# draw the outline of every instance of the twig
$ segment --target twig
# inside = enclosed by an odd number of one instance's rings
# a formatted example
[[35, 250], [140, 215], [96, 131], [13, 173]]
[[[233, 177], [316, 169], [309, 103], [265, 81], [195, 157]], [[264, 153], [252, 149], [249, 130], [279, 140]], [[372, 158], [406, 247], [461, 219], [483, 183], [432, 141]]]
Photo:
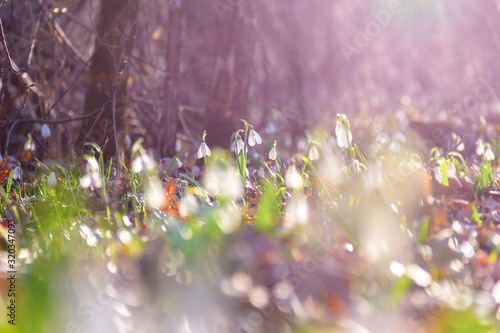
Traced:
[[1, 18], [0, 19], [0, 36], [1, 42], [5, 50], [6, 55], [7, 59], [8, 66], [10, 71], [15, 74], [19, 74], [21, 71], [22, 70], [15, 70], [8, 48], [6, 41], [4, 32], [3, 25]]

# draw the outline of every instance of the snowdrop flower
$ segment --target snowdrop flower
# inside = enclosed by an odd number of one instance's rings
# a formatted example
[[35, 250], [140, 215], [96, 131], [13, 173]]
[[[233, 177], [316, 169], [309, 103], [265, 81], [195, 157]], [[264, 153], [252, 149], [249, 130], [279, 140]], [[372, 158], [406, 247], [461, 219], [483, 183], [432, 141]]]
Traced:
[[393, 137], [393, 140], [400, 141], [398, 142], [403, 142], [403, 143], [407, 141], [406, 136], [401, 132], [396, 133]]
[[493, 152], [489, 143], [488, 143], [486, 144], [485, 145], [485, 149], [484, 156], [485, 160], [490, 161], [494, 160], [495, 158], [495, 154]]
[[97, 171], [98, 171], [99, 167], [98, 161], [94, 158], [96, 157], [91, 156], [86, 158], [87, 160], [87, 165], [86, 167], [87, 173], [91, 173]]
[[308, 220], [308, 208], [307, 201], [303, 198], [292, 198], [287, 204], [285, 208], [286, 217], [284, 223], [284, 227], [289, 230], [294, 228], [294, 227], [302, 225], [306, 225]]
[[45, 139], [51, 136], [51, 131], [48, 125], [47, 124], [43, 124], [42, 128], [41, 129], [41, 133], [43, 138]]
[[476, 154], [479, 156], [483, 155], [485, 151], [484, 146], [483, 140], [479, 139], [476, 141]]
[[269, 159], [272, 160], [276, 160], [277, 156], [277, 152], [275, 147], [272, 147], [272, 148], [269, 153]]
[[386, 133], [382, 133], [378, 134], [375, 140], [376, 143], [383, 145], [388, 144], [390, 142], [390, 138], [388, 134]]
[[252, 148], [257, 142], [257, 144], [261, 144], [262, 142], [262, 140], [260, 136], [253, 128], [253, 126], [249, 127], [251, 128], [248, 138], [248, 143]]
[[276, 160], [277, 156], [276, 145], [277, 145], [277, 141], [275, 140], [272, 148], [269, 153], [269, 159], [272, 160]]
[[145, 154], [138, 154], [131, 164], [131, 168], [132, 172], [137, 173], [141, 172], [143, 170], [151, 170], [154, 168], [155, 164], [153, 160], [149, 155]]
[[310, 161], [318, 160], [319, 158], [319, 153], [314, 143], [313, 143], [310, 148], [308, 156]]
[[57, 185], [57, 179], [54, 172], [51, 172], [48, 177], [47, 181], [47, 185], [49, 189], [54, 189]]
[[207, 156], [211, 156], [211, 151], [207, 144], [206, 145], [205, 139], [206, 135], [206, 131], [205, 130], [202, 137], [202, 141], [197, 152], [197, 154], [198, 160]]
[[447, 167], [446, 173], [448, 178], [452, 178], [456, 177], [456, 168], [454, 163], [450, 161]]
[[240, 135], [238, 133], [236, 137], [236, 141], [235, 152], [237, 156], [238, 156], [245, 147], [245, 145]]
[[287, 186], [293, 189], [301, 189], [303, 186], [303, 180], [301, 176], [294, 166], [291, 166], [287, 169], [285, 177], [286, 183]]
[[93, 187], [100, 188], [102, 185], [102, 179], [99, 170], [99, 165], [95, 157], [91, 156], [85, 156], [87, 163], [86, 169], [87, 173], [80, 179], [80, 184], [82, 188], [87, 188], [91, 186]]
[[238, 174], [229, 168], [225, 168], [220, 166], [215, 166], [206, 172], [203, 178], [203, 184], [207, 191], [220, 194], [228, 197], [233, 198], [238, 197], [244, 195], [244, 190], [242, 185], [241, 178]]
[[24, 150], [27, 151], [35, 151], [36, 148], [31, 135], [32, 134], [28, 133], [28, 139], [25, 144], [24, 146]]
[[352, 135], [348, 126], [348, 120], [345, 114], [338, 114], [337, 124], [336, 127], [335, 132], [337, 139], [337, 145], [341, 148], [347, 148], [351, 147], [352, 143]]
[[17, 166], [13, 169], [12, 173], [13, 171], [13, 180], [21, 180], [21, 174], [22, 172], [19, 166]]

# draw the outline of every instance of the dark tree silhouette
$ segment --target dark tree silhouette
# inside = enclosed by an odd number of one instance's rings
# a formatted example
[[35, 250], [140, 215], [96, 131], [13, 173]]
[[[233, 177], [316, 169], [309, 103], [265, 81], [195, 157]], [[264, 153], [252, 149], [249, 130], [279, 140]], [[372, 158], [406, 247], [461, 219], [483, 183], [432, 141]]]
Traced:
[[116, 154], [118, 146], [117, 136], [122, 129], [127, 103], [127, 62], [134, 43], [134, 33], [139, 4], [139, 0], [102, 0], [100, 13], [96, 31], [95, 50], [91, 60], [84, 106], [84, 115], [100, 110], [94, 115], [85, 119], [82, 123], [77, 144], [77, 152], [88, 141], [94, 142], [103, 147], [105, 158], [110, 158]]

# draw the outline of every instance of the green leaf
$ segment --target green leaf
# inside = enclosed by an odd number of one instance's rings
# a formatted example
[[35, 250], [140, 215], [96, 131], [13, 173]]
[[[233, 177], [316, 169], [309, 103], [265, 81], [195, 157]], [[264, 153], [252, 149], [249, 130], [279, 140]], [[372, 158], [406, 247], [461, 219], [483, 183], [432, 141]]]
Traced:
[[448, 163], [449, 165], [450, 161], [451, 160], [447, 160], [444, 162], [440, 164], [439, 169], [441, 173], [442, 181], [442, 185], [446, 186], [447, 187], [449, 186], [449, 182], [447, 174]]
[[427, 242], [428, 238], [429, 220], [428, 218], [425, 218], [420, 229], [418, 233], [418, 240], [420, 243], [424, 243]]
[[279, 221], [280, 211], [280, 207], [276, 199], [276, 196], [282, 196], [282, 189], [276, 191], [275, 187], [268, 182], [264, 183], [264, 184], [263, 194], [261, 198], [257, 217], [256, 226], [257, 230], [264, 232], [268, 232], [273, 231], [275, 227]]

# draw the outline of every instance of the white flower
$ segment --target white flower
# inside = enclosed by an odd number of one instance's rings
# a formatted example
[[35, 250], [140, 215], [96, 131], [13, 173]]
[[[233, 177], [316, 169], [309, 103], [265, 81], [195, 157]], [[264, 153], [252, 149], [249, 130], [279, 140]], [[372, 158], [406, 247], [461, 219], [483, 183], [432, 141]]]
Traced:
[[456, 168], [453, 162], [450, 161], [448, 164], [446, 172], [448, 178], [451, 178], [456, 177]]
[[272, 160], [276, 160], [277, 156], [277, 152], [275, 147], [274, 147], [270, 150], [269, 155], [269, 159]]
[[393, 137], [393, 141], [394, 140], [401, 142], [405, 142], [407, 141], [406, 136], [401, 132], [396, 133]]
[[290, 166], [287, 170], [285, 176], [286, 184], [289, 188], [296, 189], [301, 189], [303, 185], [303, 180], [301, 176], [294, 166]]
[[434, 169], [434, 176], [437, 181], [441, 184], [442, 184], [442, 176], [441, 171], [439, 167], [440, 166], [436, 166]]
[[31, 139], [31, 138], [27, 140], [24, 146], [24, 150], [27, 151], [35, 151], [36, 148], [34, 143]]
[[47, 181], [47, 185], [49, 189], [54, 189], [57, 185], [57, 179], [54, 172], [51, 172], [48, 177]]
[[347, 148], [351, 146], [352, 140], [352, 135], [346, 124], [347, 120], [346, 115], [342, 115], [338, 117], [335, 133], [337, 137], [337, 145], [341, 148]]
[[241, 178], [238, 174], [231, 169], [218, 166], [214, 166], [213, 168], [208, 169], [203, 178], [203, 184], [207, 191], [220, 194], [228, 197], [232, 199], [233, 198], [238, 197], [244, 195], [244, 190], [242, 185]]
[[204, 140], [200, 145], [199, 149], [198, 150], [197, 155], [198, 159], [202, 158], [206, 156], [211, 156], [211, 151], [207, 144], [206, 144]]
[[102, 187], [102, 179], [99, 170], [99, 165], [95, 157], [91, 156], [85, 156], [87, 162], [86, 169], [87, 173], [80, 179], [80, 184], [82, 188], [87, 188], [91, 186], [98, 188]]
[[375, 140], [375, 142], [380, 144], [383, 145], [384, 145], [390, 142], [390, 139], [388, 134], [386, 133], [381, 133], [379, 134], [378, 134]]
[[312, 145], [309, 151], [309, 156], [308, 154], [309, 160], [313, 161], [314, 160], [318, 160], [319, 158], [319, 153], [315, 145]]
[[236, 155], [238, 155], [238, 156], [245, 147], [245, 145], [243, 141], [239, 135], [238, 134], [237, 138], [235, 150]]
[[13, 171], [13, 177], [11, 177], [15, 180], [21, 180], [21, 174], [22, 172], [19, 166], [17, 166], [13, 169], [12, 173]]
[[136, 158], [132, 161], [131, 166], [131, 168], [132, 172], [137, 173], [141, 172], [143, 170], [151, 170], [153, 169], [155, 165], [153, 160], [149, 155], [145, 154], [138, 154]]
[[43, 124], [42, 128], [41, 129], [41, 133], [43, 138], [45, 139], [51, 136], [51, 131], [48, 125], [47, 124]]
[[80, 184], [82, 188], [87, 188], [91, 186], [97, 188], [103, 187], [102, 186], [102, 180], [100, 176], [99, 172], [93, 172], [83, 176], [80, 180]]
[[491, 148], [491, 145], [489, 144], [485, 144], [485, 149], [484, 156], [485, 160], [490, 161], [494, 160], [495, 158], [495, 156]]
[[87, 173], [91, 173], [97, 171], [98, 171], [99, 167], [98, 161], [95, 159], [96, 158], [92, 156], [87, 158], [87, 165], [86, 167]]
[[262, 142], [262, 140], [259, 134], [252, 128], [250, 131], [248, 138], [248, 143], [252, 148], [257, 142], [257, 144], [261, 144]]
[[484, 149], [484, 145], [482, 140], [480, 139], [479, 138], [476, 142], [476, 154], [479, 156], [483, 155], [485, 150]]

